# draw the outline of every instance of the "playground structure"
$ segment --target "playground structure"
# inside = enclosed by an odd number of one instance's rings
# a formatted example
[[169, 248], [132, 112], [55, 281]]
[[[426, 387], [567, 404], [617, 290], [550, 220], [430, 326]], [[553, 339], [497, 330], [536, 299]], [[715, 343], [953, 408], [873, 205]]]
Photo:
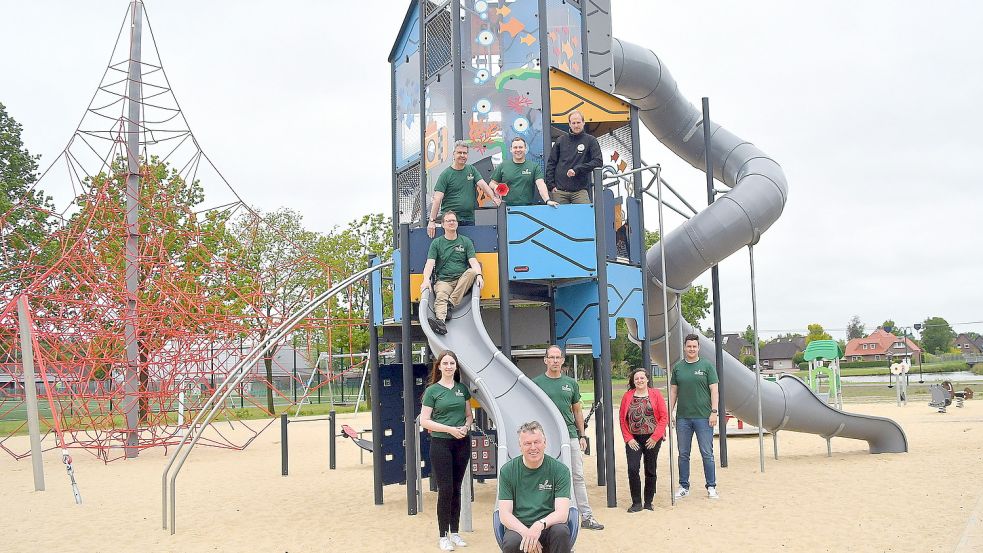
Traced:
[[[87, 113], [112, 112], [113, 128], [96, 131], [82, 126], [64, 154], [78, 178], [77, 212], [44, 212], [61, 225], [49, 239], [3, 269], [18, 278], [5, 281], [0, 298], [26, 298], [33, 315], [31, 337], [43, 381], [56, 383], [44, 396], [53, 418], [70, 421], [60, 439], [65, 445], [88, 448], [108, 461], [152, 446], [178, 445], [163, 478], [165, 518], [174, 532], [175, 479], [192, 446], [206, 442], [206, 424], [228, 411], [233, 396], [263, 409], [277, 387], [268, 379], [255, 379], [270, 392], [259, 400], [245, 387], [252, 366], [266, 360], [285, 341], [335, 329], [350, 335], [359, 318], [330, 309], [332, 298], [356, 293], [356, 284], [371, 277], [368, 360], [373, 391], [399, 386], [403, 397], [418, 400], [427, 366], [412, 363], [413, 343], [451, 347], [468, 356], [463, 367], [486, 414], [500, 431], [498, 463], [517, 454], [511, 422], [535, 418], [547, 425], [552, 455], [565, 459], [555, 409], [525, 383], [527, 372], [512, 360], [512, 349], [547, 344], [590, 344], [594, 358], [596, 399], [608, 407], [598, 411], [596, 446], [599, 484], [607, 486], [608, 505], [616, 506], [609, 344], [618, 318], [624, 318], [643, 347], [644, 362], [678, 358], [682, 336], [689, 330], [679, 313], [679, 295], [702, 271], [745, 245], [755, 243], [782, 211], [786, 189], [781, 169], [763, 153], [718, 126], [702, 122], [654, 53], [610, 37], [610, 2], [589, 2], [604, 9], [588, 12], [575, 2], [520, 0], [498, 7], [485, 2], [442, 2], [412, 2], [393, 52], [393, 210], [399, 248], [391, 260], [374, 260], [372, 266], [343, 280], [239, 200], [208, 209], [176, 212], [177, 199], [212, 166], [186, 127], [167, 139], [139, 114], [156, 108], [145, 99], [174, 99], [159, 61], [140, 58], [142, 3], [134, 1], [124, 25], [131, 31], [129, 53], [106, 72], [126, 74], [121, 81], [105, 80], [100, 91], [122, 84], [106, 105], [94, 100]], [[607, 167], [594, 175], [594, 204], [556, 209], [534, 206], [479, 210], [477, 226], [461, 231], [473, 238], [489, 279], [439, 339], [416, 323], [425, 318], [429, 299], [418, 294], [427, 241], [422, 225], [435, 178], [448, 164], [452, 138], [471, 141], [471, 162], [487, 175], [513, 135], [527, 138], [531, 159], [542, 160], [554, 135], [565, 132], [566, 113], [575, 108], [585, 113], [589, 131], [600, 139]], [[641, 162], [639, 140], [642, 124], [693, 166], [701, 167], [704, 129], [709, 127], [714, 176], [733, 189], [645, 253], [642, 197], [663, 186], [656, 169]], [[867, 440], [873, 453], [907, 451], [903, 430], [888, 419], [845, 414], [821, 403], [799, 379], [787, 377], [761, 388], [765, 413], [760, 426]], [[425, 452], [410, 450], [417, 401], [401, 401], [402, 417], [383, 422], [380, 394], [373, 393], [373, 463], [377, 472], [376, 501], [382, 502], [385, 430], [401, 427], [390, 443], [407, 444], [392, 480], [406, 482], [411, 513], [420, 496], [410, 472], [418, 469]], [[306, 295], [279, 310], [263, 301], [282, 292], [274, 282], [286, 266], [241, 264], [265, 248], [264, 230], [286, 246], [310, 277]], [[723, 399], [734, 414], [753, 423], [759, 419], [751, 404], [755, 380], [739, 362], [729, 358], [719, 370], [730, 385]], [[204, 399], [183, 437], [168, 417], [187, 381], [198, 382]], [[93, 147], [85, 140], [101, 132], [107, 144], [94, 169], [83, 169], [72, 147]], [[377, 357], [382, 343], [397, 344], [401, 362], [386, 379]], [[16, 311], [11, 300], [2, 313], [3, 344], [15, 344]], [[9, 346], [3, 371], [27, 389], [14, 346]], [[231, 243], [227, 229], [234, 224], [252, 230], [253, 240]], [[161, 172], [160, 159], [184, 159], [180, 170]], [[175, 100], [162, 118], [184, 122]], [[154, 74], [163, 79], [152, 93], [142, 93]], [[394, 289], [393, 305], [382, 305], [386, 286]], [[155, 160], [152, 146], [175, 145]], [[713, 345], [703, 340], [701, 354], [712, 358]], [[247, 294], [230, 282], [251, 282]], [[26, 392], [12, 395], [18, 409]], [[214, 445], [244, 447], [215, 438]], [[391, 283], [381, 272], [394, 266]]]
[[[246, 366], [239, 363], [299, 306], [340, 280], [338, 271], [312, 253], [311, 244], [280, 229], [281, 220], [250, 208], [215, 168], [192, 134], [165, 74], [142, 2], [131, 2], [105, 74], [74, 135], [34, 186], [61, 201], [38, 202], [34, 194], [14, 200], [13, 208], [0, 215], [0, 370], [0, 448], [17, 459], [32, 453], [11, 446], [10, 437], [27, 431], [28, 390], [37, 390], [40, 434], [54, 434], [44, 448], [82, 449], [107, 462], [137, 455], [142, 449], [177, 445], [209, 395], [242, 370], [244, 377], [219, 408], [219, 417], [235, 422], [241, 413], [254, 411], [268, 416], [301, 400], [298, 390], [313, 398], [353, 366], [315, 370], [310, 362], [321, 352], [356, 351], [354, 335], [366, 321], [354, 308], [368, 293], [365, 283], [353, 284], [300, 322], [261, 358]], [[201, 441], [206, 445], [238, 449], [244, 447], [273, 419], [238, 422], [252, 431], [234, 438], [214, 426]], [[26, 378], [22, 360], [31, 349], [35, 378]], [[27, 307], [18, 314], [18, 299]]]
[[[519, 454], [513, 431], [518, 423], [536, 419], [545, 424], [549, 453], [567, 462], [566, 442], [557, 412], [528, 379], [544, 369], [539, 363], [525, 364], [512, 353], [525, 346], [589, 344], [594, 358], [595, 398], [610, 407], [610, 345], [617, 319], [625, 319], [633, 336], [642, 346], [645, 366], [680, 359], [683, 336], [692, 331], [681, 315], [680, 296], [702, 272], [745, 246], [753, 246], [781, 214], [788, 191], [781, 167], [756, 147], [707, 120], [681, 95], [668, 70], [653, 52], [611, 36], [610, 1], [575, 2], [520, 0], [506, 4], [457, 0], [411, 2], [390, 55], [393, 89], [393, 212], [398, 238], [394, 261], [394, 307], [391, 319], [374, 312], [372, 325], [382, 342], [399, 343], [404, 352], [423, 341], [433, 350], [454, 349], [474, 396], [498, 433], [498, 465]], [[490, 199], [480, 197], [475, 226], [458, 229], [473, 240], [486, 282], [447, 322], [447, 335], [435, 335], [426, 324], [431, 298], [419, 292], [428, 243], [424, 226], [437, 176], [450, 165], [451, 146], [458, 139], [470, 143], [469, 160], [487, 180], [494, 165], [509, 155], [507, 145], [518, 135], [528, 143], [527, 158], [543, 163], [554, 137], [566, 132], [566, 116], [575, 108], [584, 114], [588, 132], [599, 138], [606, 166], [593, 175], [593, 205], [537, 206], [491, 208]], [[776, 435], [779, 429], [813, 433], [825, 438], [844, 437], [868, 441], [872, 453], [907, 451], [907, 440], [901, 427], [889, 419], [844, 413], [828, 404], [799, 379], [788, 375], [775, 382], [760, 382], [737, 360], [727, 356], [719, 370], [727, 385], [722, 399], [729, 412]], [[700, 170], [708, 157], [715, 178], [731, 189], [699, 214], [677, 194], [692, 216], [667, 204], [658, 168], [642, 163], [638, 137], [643, 125], [673, 152]], [[613, 410], [605, 408], [596, 419], [598, 483], [606, 487], [608, 507], [615, 506]], [[644, 211], [641, 200], [648, 194], [662, 205], [669, 206], [688, 219], [646, 253], [643, 248]], [[408, 511], [412, 515], [420, 497], [412, 479], [406, 479]], [[405, 454], [407, 475], [422, 462], [408, 446]], [[413, 405], [404, 404], [405, 436], [413, 431]], [[701, 355], [713, 361], [714, 344], [701, 336]], [[404, 387], [412, 379], [410, 360], [404, 361]], [[842, 407], [837, 379], [830, 398]], [[754, 405], [760, 385], [761, 416]]]
[[[840, 377], [840, 360], [843, 355], [843, 350], [835, 340], [815, 340], [810, 342], [803, 353], [804, 360], [808, 362], [808, 378], [809, 388], [820, 398], [826, 397], [827, 403], [842, 410], [842, 385]], [[826, 391], [822, 392], [821, 376], [826, 378]]]

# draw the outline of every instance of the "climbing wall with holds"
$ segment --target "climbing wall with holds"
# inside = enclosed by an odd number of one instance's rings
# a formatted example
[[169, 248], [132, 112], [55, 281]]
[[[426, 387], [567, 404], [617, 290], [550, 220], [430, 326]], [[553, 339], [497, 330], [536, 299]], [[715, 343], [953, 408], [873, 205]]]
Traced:
[[491, 157], [496, 164], [507, 154], [510, 142], [516, 136], [524, 137], [529, 147], [528, 157], [543, 164], [543, 128], [540, 54], [541, 43], [539, 0], [518, 0], [510, 3], [480, 0], [462, 0], [461, 33], [463, 138], [471, 143], [470, 164]]

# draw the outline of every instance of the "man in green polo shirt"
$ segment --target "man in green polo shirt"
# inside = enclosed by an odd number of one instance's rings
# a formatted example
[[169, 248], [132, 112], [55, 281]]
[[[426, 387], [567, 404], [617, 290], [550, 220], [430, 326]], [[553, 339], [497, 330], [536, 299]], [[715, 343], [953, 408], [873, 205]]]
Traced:
[[571, 549], [570, 536], [567, 520], [569, 515], [570, 475], [568, 468], [560, 461], [546, 454], [546, 440], [544, 430], [539, 422], [533, 421], [522, 425], [518, 430], [521, 457], [511, 459], [502, 466], [499, 475], [498, 504], [500, 520], [506, 530], [501, 550], [507, 553], [542, 551], [546, 553], [569, 553]]
[[[430, 289], [435, 295], [434, 303], [435, 317], [427, 319], [431, 327], [437, 333], [442, 335], [447, 333], [445, 325], [449, 303], [455, 308], [476, 281], [479, 288], [483, 286], [481, 267], [477, 260], [474, 245], [469, 237], [458, 234], [457, 215], [453, 210], [445, 212], [443, 222], [444, 234], [431, 242], [428, 252], [428, 258], [423, 271], [423, 280], [420, 292]], [[436, 269], [436, 283], [431, 286], [431, 276]]]
[[581, 528], [595, 530], [604, 530], [604, 525], [595, 520], [589, 502], [584, 475], [583, 451], [586, 447], [584, 414], [582, 408], [579, 386], [576, 380], [561, 373], [566, 356], [558, 345], [551, 345], [547, 348], [544, 360], [547, 372], [534, 378], [533, 382], [541, 388], [556, 406], [567, 425], [571, 455], [571, 470], [574, 495], [581, 518]]
[[474, 224], [474, 212], [477, 201], [476, 187], [480, 187], [482, 191], [494, 200], [496, 206], [501, 204], [501, 200], [497, 198], [492, 190], [483, 179], [475, 167], [467, 163], [469, 148], [467, 142], [460, 140], [455, 143], [452, 164], [441, 173], [436, 182], [427, 227], [428, 236], [434, 239], [438, 212], [445, 213], [450, 210], [455, 211], [459, 218], [458, 223], [465, 226]]
[[544, 174], [540, 164], [526, 158], [527, 146], [525, 139], [518, 136], [512, 139], [510, 148], [512, 159], [503, 161], [492, 173], [490, 187], [497, 191], [499, 183], [507, 184], [508, 188], [508, 193], [501, 198], [510, 206], [519, 206], [532, 205], [534, 201], [534, 190], [538, 190], [540, 197], [545, 204], [555, 207], [558, 203], [550, 199], [544, 178]]
[[693, 435], [695, 432], [702, 459], [708, 497], [712, 499], [719, 499], [716, 486], [713, 446], [713, 428], [718, 422], [718, 377], [715, 367], [708, 361], [699, 357], [699, 337], [695, 334], [686, 335], [684, 343], [685, 357], [674, 365], [671, 377], [669, 397], [669, 412], [679, 403], [675, 418], [678, 448], [679, 488], [675, 493], [675, 498], [680, 499], [689, 495], [690, 455]]

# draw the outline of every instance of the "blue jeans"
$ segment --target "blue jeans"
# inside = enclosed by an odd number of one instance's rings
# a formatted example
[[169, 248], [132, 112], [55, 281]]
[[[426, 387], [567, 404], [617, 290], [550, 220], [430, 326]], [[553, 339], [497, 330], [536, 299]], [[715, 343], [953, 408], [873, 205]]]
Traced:
[[677, 441], [679, 450], [678, 455], [679, 483], [682, 488], [690, 489], [690, 456], [693, 435], [695, 432], [702, 459], [706, 487], [716, 487], [713, 448], [713, 431], [707, 418], [678, 418], [676, 422]]

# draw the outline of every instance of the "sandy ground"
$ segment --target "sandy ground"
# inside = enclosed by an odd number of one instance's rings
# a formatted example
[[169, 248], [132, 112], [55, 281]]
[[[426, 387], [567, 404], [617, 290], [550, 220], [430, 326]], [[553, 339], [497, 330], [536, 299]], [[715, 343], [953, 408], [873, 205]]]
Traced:
[[[903, 425], [911, 445], [909, 454], [868, 455], [865, 442], [834, 438], [832, 457], [827, 457], [825, 441], [817, 436], [787, 432], [780, 435], [780, 460], [773, 460], [770, 436], [765, 438], [766, 473], [759, 473], [757, 436], [730, 439], [730, 467], [717, 470], [721, 500], [712, 502], [699, 492], [671, 507], [667, 447], [661, 452], [656, 510], [629, 515], [623, 446], [617, 448], [619, 507], [607, 509], [605, 488], [588, 487], [597, 518], [608, 527], [600, 532], [582, 531], [577, 552], [673, 550], [774, 551], [983, 551], [983, 401], [971, 401], [942, 415], [920, 402], [900, 409], [892, 404], [848, 404], [851, 411], [895, 418]], [[423, 513], [407, 517], [405, 487], [387, 486], [384, 506], [373, 506], [371, 459], [360, 465], [357, 447], [347, 441], [338, 441], [338, 470], [327, 470], [326, 421], [290, 425], [290, 476], [280, 476], [279, 425], [272, 426], [245, 451], [196, 448], [178, 481], [177, 534], [173, 536], [161, 528], [160, 476], [167, 459], [162, 452], [145, 452], [137, 459], [104, 464], [84, 452], [75, 452], [76, 472], [85, 504], [76, 507], [57, 451], [45, 453], [47, 492], [34, 492], [30, 461], [0, 457], [0, 516], [6, 521], [0, 551], [161, 552], [233, 551], [237, 552], [436, 551], [435, 493], [425, 492]], [[465, 534], [470, 552], [497, 551], [489, 522], [495, 494], [494, 483], [476, 485], [474, 532]], [[703, 482], [698, 459], [693, 464], [694, 490]], [[368, 425], [368, 415], [343, 420], [358, 428]], [[596, 461], [589, 457], [587, 482], [596, 482]]]

